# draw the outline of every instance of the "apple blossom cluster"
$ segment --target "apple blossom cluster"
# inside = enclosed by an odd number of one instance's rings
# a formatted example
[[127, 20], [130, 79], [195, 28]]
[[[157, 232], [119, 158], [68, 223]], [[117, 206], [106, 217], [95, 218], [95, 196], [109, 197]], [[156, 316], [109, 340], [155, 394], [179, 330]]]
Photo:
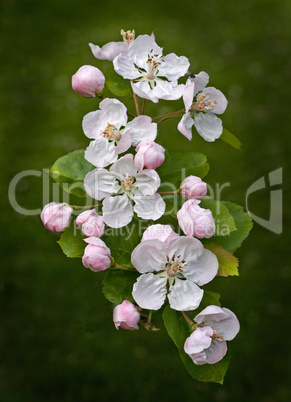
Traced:
[[[87, 98], [96, 98], [98, 105], [84, 116], [82, 123], [83, 134], [89, 139], [86, 149], [62, 157], [51, 169], [51, 176], [62, 185], [68, 177], [71, 182], [78, 181], [70, 173], [74, 168], [82, 178], [82, 194], [91, 200], [91, 208], [52, 202], [42, 208], [41, 219], [46, 228], [54, 232], [65, 232], [58, 242], [68, 257], [81, 257], [84, 266], [94, 272], [104, 271], [103, 292], [108, 299], [114, 303], [113, 319], [116, 329], [137, 330], [140, 323], [145, 329], [154, 330], [151, 314], [165, 306], [163, 316], [167, 330], [176, 343], [175, 332], [184, 331], [184, 340], [179, 353], [186, 353], [193, 366], [221, 363], [227, 370], [227, 362], [223, 359], [227, 351], [226, 341], [232, 340], [239, 331], [239, 323], [234, 313], [220, 306], [219, 299], [203, 287], [220, 275], [227, 276], [235, 273], [225, 273], [225, 261], [229, 262], [233, 270], [237, 260], [232, 253], [234, 243], [231, 232], [237, 230], [231, 204], [220, 204], [222, 212], [217, 214], [217, 205], [207, 194], [207, 183], [201, 180], [207, 173], [209, 168], [204, 155], [192, 152], [171, 154], [160, 144], [158, 127], [166, 119], [180, 118], [177, 128], [188, 140], [192, 140], [192, 126], [205, 141], [216, 141], [223, 132], [222, 121], [217, 115], [223, 114], [228, 103], [222, 92], [213, 87], [207, 87], [209, 76], [203, 71], [197, 74], [191, 73], [189, 59], [172, 53], [164, 55], [161, 47], [157, 45], [154, 35], [142, 35], [135, 37], [135, 31], [122, 31], [122, 41], [108, 43], [101, 47], [90, 43], [91, 52], [99, 60], [107, 61], [111, 66], [104, 74], [95, 66], [83, 65], [72, 77], [72, 88]], [[184, 103], [184, 109], [153, 118], [145, 113], [146, 101], [156, 104], [161, 100], [180, 100]], [[186, 174], [175, 191], [161, 191], [164, 185], [176, 180], [178, 174], [175, 165], [184, 161]], [[229, 230], [229, 246], [225, 249], [217, 226], [218, 218]], [[176, 327], [178, 313], [185, 318], [186, 329]], [[129, 113], [127, 104], [133, 98], [136, 114]], [[177, 203], [176, 211], [171, 210], [171, 202], [175, 198]], [[145, 224], [145, 230], [136, 230], [139, 221]], [[122, 229], [129, 227], [131, 231], [130, 239]], [[176, 223], [169, 225], [164, 219], [171, 218]], [[140, 109], [140, 97], [144, 101]], [[216, 381], [212, 377], [205, 381]]]

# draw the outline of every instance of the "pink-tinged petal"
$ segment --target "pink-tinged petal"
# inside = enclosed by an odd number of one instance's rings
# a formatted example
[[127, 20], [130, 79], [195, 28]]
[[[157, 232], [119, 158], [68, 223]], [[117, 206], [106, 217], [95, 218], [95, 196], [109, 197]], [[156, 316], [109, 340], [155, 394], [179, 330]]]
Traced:
[[184, 114], [178, 125], [178, 131], [182, 134], [189, 140], [193, 139], [192, 138], [192, 127], [194, 123], [194, 121], [191, 115], [192, 114], [188, 112]]
[[180, 188], [181, 190], [181, 194], [184, 198], [189, 199], [195, 198], [200, 200], [204, 198], [206, 196], [207, 192], [207, 184], [200, 179], [202, 178], [191, 175], [191, 176], [186, 177], [181, 184]]
[[151, 220], [156, 220], [160, 218], [164, 214], [166, 205], [160, 194], [157, 193], [151, 196], [144, 196], [140, 194], [135, 193], [134, 196], [135, 205], [134, 206], [134, 211], [136, 212], [137, 216], [143, 219]]
[[133, 217], [133, 212], [132, 205], [127, 196], [125, 194], [121, 196], [107, 197], [103, 202], [103, 207], [102, 209], [104, 222], [109, 226], [115, 228], [119, 228], [128, 225], [131, 221]]
[[150, 195], [154, 195], [157, 190], [160, 186], [161, 183], [160, 178], [158, 174], [155, 170], [151, 169], [144, 169], [136, 175], [136, 180], [135, 185], [138, 189], [138, 191], [140, 194], [145, 196]]
[[133, 155], [131, 154], [126, 154], [126, 155], [122, 157], [110, 167], [110, 172], [114, 175], [120, 180], [122, 180], [126, 175], [135, 177], [137, 173], [137, 170], [133, 162]]
[[211, 345], [213, 333], [213, 331], [211, 327], [205, 326], [207, 327], [199, 327], [194, 331], [192, 333], [186, 340], [184, 346], [184, 351], [189, 355], [196, 353], [194, 354], [201, 352], [205, 349], [209, 348]]
[[152, 123], [152, 119], [148, 116], [142, 115], [140, 115], [127, 124], [125, 128], [124, 134], [128, 132], [130, 132], [131, 137], [133, 146], [137, 146], [142, 141], [154, 141], [157, 135], [157, 125], [156, 123]]
[[137, 280], [133, 287], [132, 295], [137, 304], [142, 308], [152, 310], [156, 310], [160, 309], [164, 302], [166, 295], [167, 291], [166, 287], [167, 279], [165, 278], [161, 278], [158, 276], [151, 273], [147, 273], [140, 276]]
[[42, 222], [47, 229], [55, 232], [59, 232], [63, 231], [67, 227], [68, 227], [71, 221], [71, 217], [73, 210], [68, 204], [52, 202], [46, 205], [45, 205], [40, 215]]
[[137, 147], [136, 149], [135, 164], [138, 170], [142, 170], [144, 166], [150, 169], [155, 169], [163, 163], [165, 159], [165, 149], [160, 145], [152, 141], [142, 141]]
[[189, 280], [181, 280], [176, 277], [174, 285], [170, 288], [170, 292], [168, 295], [169, 302], [172, 309], [180, 311], [187, 311], [196, 309], [199, 305], [203, 297], [204, 291], [192, 282]]
[[196, 75], [195, 75], [194, 79], [195, 87], [193, 96], [200, 92], [205, 88], [209, 81], [209, 75], [205, 72], [203, 71]]
[[195, 85], [194, 82], [194, 78], [190, 77], [189, 77], [186, 82], [183, 96], [183, 100], [185, 107], [186, 113], [191, 108], [193, 101], [194, 93], [194, 89]]
[[118, 192], [120, 188], [120, 186], [116, 180], [115, 176], [105, 169], [99, 168], [90, 172], [85, 176], [84, 183], [85, 190], [89, 196], [97, 200], [100, 200]]
[[81, 94], [86, 97], [95, 97], [97, 93], [103, 91], [105, 80], [103, 73], [97, 68], [93, 66], [87, 65], [83, 65], [85, 66], [80, 67], [78, 71], [72, 76], [72, 88], [77, 92]]
[[222, 133], [223, 130], [222, 123], [221, 119], [217, 117], [214, 113], [195, 113], [195, 118], [194, 125], [198, 133], [208, 142], [212, 142], [219, 138]]
[[91, 245], [98, 246], [98, 247], [102, 247], [107, 250], [108, 248], [105, 243], [104, 241], [99, 238], [95, 237], [91, 237], [83, 239], [85, 242]]
[[217, 274], [219, 264], [216, 256], [210, 250], [204, 249], [203, 253], [198, 259], [194, 260], [187, 260], [187, 265], [183, 271], [183, 275], [188, 279], [200, 286], [210, 282]]
[[111, 266], [111, 257], [110, 250], [102, 240], [94, 237], [88, 238], [83, 240], [88, 243], [84, 251], [84, 254], [82, 258], [82, 262], [85, 267], [90, 269], [95, 272], [99, 271], [103, 271]]
[[205, 322], [207, 320], [208, 322], [224, 320], [228, 318], [228, 313], [223, 311], [221, 307], [213, 305], [209, 305], [198, 314], [194, 319], [197, 324], [201, 324]]
[[158, 76], [162, 76], [167, 78], [169, 81], [178, 80], [178, 79], [186, 74], [188, 70], [190, 65], [189, 60], [184, 56], [180, 56], [179, 58], [176, 54], [172, 53], [165, 56], [163, 61], [166, 61], [159, 66], [159, 71]]
[[82, 122], [82, 127], [85, 135], [89, 138], [95, 139], [99, 138], [101, 133], [105, 130], [108, 122], [107, 114], [103, 112], [105, 111], [97, 110], [97, 111], [91, 112], [85, 115]]
[[192, 237], [180, 236], [178, 238], [172, 241], [168, 248], [168, 256], [170, 260], [172, 259], [175, 254], [176, 258], [179, 254], [182, 257], [179, 259], [186, 261], [187, 264], [191, 263], [198, 260], [198, 258], [202, 255], [204, 248], [202, 244], [199, 240]]
[[205, 361], [209, 364], [214, 364], [221, 360], [225, 355], [227, 351], [227, 345], [225, 341], [221, 340], [215, 340], [213, 344], [207, 349], [205, 350], [207, 361]]
[[125, 126], [127, 122], [127, 109], [123, 103], [116, 99], [106, 98], [104, 100], [100, 102], [99, 106], [100, 110], [106, 112], [107, 122], [114, 125], [117, 129], [120, 129], [120, 127]]
[[165, 270], [165, 266], [167, 262], [166, 249], [167, 249], [165, 243], [155, 239], [156, 240], [148, 240], [141, 243], [133, 250], [131, 257], [131, 261], [135, 268], [141, 273], [145, 273]]
[[91, 141], [89, 145], [86, 149], [84, 157], [88, 161], [94, 166], [102, 168], [107, 166], [117, 161], [116, 150], [116, 146], [114, 142], [109, 142], [106, 138], [99, 137], [97, 140]]
[[120, 140], [117, 145], [116, 149], [115, 150], [116, 155], [120, 154], [121, 153], [126, 152], [130, 147], [132, 143], [130, 132], [126, 132], [125, 134], [124, 132]]
[[227, 106], [228, 102], [226, 98], [222, 92], [213, 87], [208, 87], [203, 90], [203, 94], [207, 95], [204, 102], [210, 101], [212, 105], [213, 104], [217, 103], [216, 104], [211, 110], [212, 113], [218, 114], [222, 114], [225, 110]]
[[130, 330], [134, 330], [139, 329], [138, 327], [138, 323], [140, 319], [140, 314], [136, 307], [130, 302], [124, 299], [123, 303], [116, 306], [113, 311], [113, 319], [116, 329], [119, 329], [119, 327], [123, 329]]
[[144, 231], [143, 236], [141, 241], [151, 240], [156, 239], [161, 241], [167, 245], [167, 247], [170, 243], [170, 242], [179, 237], [179, 235], [173, 231], [173, 230], [170, 225], [166, 225], [156, 224], [157, 225], [152, 225], [150, 226]]
[[138, 153], [135, 155], [134, 162], [134, 163], [138, 171], [139, 171], [143, 170], [144, 166], [144, 154], [142, 153]]
[[93, 54], [97, 59], [102, 60], [106, 60], [113, 61], [113, 59], [121, 53], [127, 52], [128, 48], [128, 44], [124, 43], [126, 42], [110, 42], [106, 44], [101, 48], [98, 46], [91, 43], [89, 43], [89, 45]]

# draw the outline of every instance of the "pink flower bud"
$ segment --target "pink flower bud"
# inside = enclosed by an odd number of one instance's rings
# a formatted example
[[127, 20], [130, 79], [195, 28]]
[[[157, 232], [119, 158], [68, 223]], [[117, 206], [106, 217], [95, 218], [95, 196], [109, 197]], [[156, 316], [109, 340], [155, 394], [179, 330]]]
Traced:
[[184, 198], [189, 199], [195, 198], [199, 199], [203, 199], [205, 196], [207, 192], [207, 184], [201, 180], [201, 178], [194, 176], [188, 176], [190, 177], [185, 178], [181, 185], [181, 194]]
[[135, 306], [130, 302], [126, 300], [121, 304], [117, 305], [114, 309], [113, 314], [113, 319], [116, 329], [122, 328], [128, 330], [132, 330], [139, 329], [137, 325], [140, 319], [140, 314]]
[[140, 171], [145, 167], [149, 169], [155, 169], [163, 163], [165, 159], [165, 149], [160, 145], [152, 141], [143, 141], [137, 146], [136, 150], [135, 163], [136, 168]]
[[102, 91], [104, 87], [105, 78], [102, 72], [97, 68], [93, 66], [87, 65], [83, 65], [85, 66], [80, 67], [78, 71], [72, 76], [72, 88], [77, 92], [87, 97], [95, 97], [97, 93]]
[[212, 237], [215, 231], [215, 225], [213, 217], [211, 211], [208, 209], [204, 209], [199, 206], [200, 201], [194, 199], [190, 199], [183, 204], [182, 208], [178, 211], [177, 216], [179, 225], [185, 234], [189, 236], [194, 236], [200, 238], [208, 238]]
[[77, 227], [82, 226], [82, 231], [85, 236], [90, 237], [101, 237], [104, 233], [105, 225], [103, 219], [103, 217], [97, 214], [94, 209], [83, 212], [77, 217], [76, 221]]
[[165, 243], [168, 246], [170, 242], [180, 236], [178, 234], [174, 232], [170, 225], [166, 225], [156, 224], [157, 225], [152, 225], [150, 226], [144, 231], [143, 236], [141, 241], [156, 239], [161, 241]]
[[41, 219], [45, 227], [49, 230], [55, 232], [59, 232], [63, 231], [67, 227], [68, 227], [71, 221], [72, 208], [68, 204], [51, 202], [44, 207], [41, 213]]
[[110, 250], [102, 240], [98, 238], [94, 237], [90, 237], [83, 240], [89, 244], [86, 247], [82, 258], [82, 262], [85, 267], [90, 269], [95, 272], [105, 270], [111, 266], [111, 255]]

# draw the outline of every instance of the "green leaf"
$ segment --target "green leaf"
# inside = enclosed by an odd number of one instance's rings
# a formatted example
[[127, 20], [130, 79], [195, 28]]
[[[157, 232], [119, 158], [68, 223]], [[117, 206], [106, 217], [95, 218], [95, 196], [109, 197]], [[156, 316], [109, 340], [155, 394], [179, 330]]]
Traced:
[[132, 268], [134, 267], [131, 263], [131, 254], [134, 248], [140, 243], [143, 231], [147, 228], [149, 224], [148, 221], [143, 221], [143, 220], [134, 218], [131, 223], [123, 227], [118, 229], [108, 228], [106, 230], [106, 236], [103, 236], [102, 239], [111, 250], [111, 254], [117, 264], [125, 267]]
[[239, 139], [233, 134], [227, 130], [228, 129], [223, 128], [223, 131], [220, 137], [219, 138], [230, 145], [236, 149], [240, 150], [241, 148], [241, 143]]
[[192, 377], [194, 379], [205, 382], [213, 382], [223, 384], [224, 377], [229, 365], [230, 359], [230, 352], [228, 351], [225, 357], [220, 361], [215, 364], [195, 365], [190, 357], [184, 352], [184, 343], [191, 333], [188, 325], [181, 313], [172, 309], [167, 305], [163, 312], [163, 317], [166, 329], [172, 339], [179, 350], [180, 356], [187, 370]]
[[137, 279], [140, 274], [134, 271], [127, 271], [119, 269], [112, 268], [107, 270], [106, 270], [104, 278], [102, 284], [102, 291], [106, 298], [111, 302], [115, 304], [119, 304], [126, 300], [130, 301], [134, 304], [134, 300], [132, 294], [133, 285]]
[[217, 258], [219, 263], [219, 267], [217, 275], [220, 276], [237, 276], [239, 275], [238, 271], [238, 267], [239, 263], [238, 259], [232, 254], [219, 245], [214, 243], [209, 243], [211, 244], [205, 245], [205, 248], [209, 250], [215, 254]]
[[213, 216], [215, 222], [216, 228], [215, 234], [218, 236], [224, 236], [236, 230], [235, 222], [230, 212], [226, 206], [222, 202], [214, 200], [210, 198], [204, 198], [199, 205], [202, 208], [210, 210]]
[[194, 175], [202, 178], [208, 174], [209, 167], [206, 156], [200, 153], [176, 151], [169, 153], [170, 157], [170, 162], [167, 171], [161, 177], [162, 184], [163, 183], [171, 182], [176, 188], [180, 188], [180, 185], [184, 178], [190, 175]]
[[232, 232], [227, 235], [223, 236], [214, 236], [209, 239], [203, 239], [203, 244], [215, 243], [221, 245], [225, 250], [230, 251], [235, 251], [236, 248], [240, 246], [243, 241], [247, 238], [253, 225], [252, 219], [248, 213], [244, 212], [243, 207], [234, 203], [227, 201], [222, 201], [222, 204], [227, 207], [234, 220], [237, 230]]
[[114, 95], [119, 96], [126, 96], [132, 98], [132, 90], [131, 85], [129, 80], [125, 79], [115, 72], [113, 65], [112, 65], [106, 70], [105, 75], [105, 82], [107, 86], [107, 87]]
[[83, 186], [84, 179], [87, 173], [96, 168], [84, 159], [84, 150], [77, 150], [59, 158], [54, 164], [50, 170], [50, 176], [58, 183], [68, 192], [79, 197], [86, 197], [87, 195], [84, 189], [84, 184]]
[[70, 226], [66, 228], [66, 229], [58, 242], [64, 253], [67, 257], [74, 258], [80, 258], [84, 255], [84, 250], [87, 244], [84, 242], [81, 230], [75, 227], [74, 222], [72, 222]]

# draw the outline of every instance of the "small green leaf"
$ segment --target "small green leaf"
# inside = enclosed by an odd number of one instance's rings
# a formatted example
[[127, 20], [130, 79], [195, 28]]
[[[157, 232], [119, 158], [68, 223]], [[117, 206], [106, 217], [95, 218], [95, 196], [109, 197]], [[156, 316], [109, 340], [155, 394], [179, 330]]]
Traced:
[[86, 197], [87, 195], [84, 189], [84, 184], [83, 186], [84, 179], [87, 173], [93, 170], [95, 167], [84, 159], [84, 150], [77, 150], [59, 158], [54, 164], [50, 170], [50, 176], [58, 183], [68, 192], [79, 197]]
[[233, 134], [227, 130], [228, 129], [223, 128], [223, 131], [220, 137], [219, 138], [230, 145], [236, 149], [240, 150], [241, 148], [241, 143], [239, 139]]
[[236, 229], [235, 223], [233, 218], [227, 207], [221, 202], [214, 200], [210, 198], [204, 198], [199, 205], [202, 208], [210, 210], [213, 216], [215, 222], [216, 228], [215, 234], [218, 236], [223, 236], [227, 235], [231, 232], [235, 231]]
[[113, 65], [112, 65], [106, 70], [105, 75], [105, 82], [107, 86], [107, 87], [114, 95], [119, 96], [126, 96], [132, 98], [132, 90], [131, 85], [129, 80], [125, 79], [115, 72]]
[[65, 230], [60, 239], [58, 242], [64, 253], [67, 257], [74, 258], [80, 258], [84, 255], [84, 250], [87, 244], [84, 242], [81, 230], [75, 227], [74, 223], [70, 223], [72, 224]]
[[184, 352], [184, 343], [191, 333], [188, 325], [181, 313], [170, 308], [170, 306], [166, 306], [163, 312], [163, 317], [166, 329], [172, 339], [179, 350], [180, 356], [187, 370], [192, 377], [194, 379], [205, 382], [213, 382], [223, 384], [224, 377], [229, 365], [230, 359], [230, 355], [229, 350], [224, 358], [215, 364], [211, 365], [209, 364], [199, 365], [195, 365], [190, 357]]
[[111, 269], [106, 270], [104, 278], [102, 284], [102, 291], [106, 298], [111, 302], [115, 304], [119, 304], [126, 300], [130, 301], [134, 304], [134, 300], [132, 294], [133, 285], [137, 279], [140, 274], [138, 272], [121, 270], [122, 269], [109, 268]]
[[227, 201], [221, 201], [222, 204], [227, 207], [234, 220], [237, 230], [232, 232], [227, 235], [223, 236], [214, 236], [209, 239], [203, 239], [203, 244], [215, 243], [221, 245], [225, 250], [233, 252], [248, 236], [253, 225], [252, 220], [249, 214], [245, 212], [241, 206], [231, 202]]
[[206, 156], [200, 153], [176, 151], [169, 153], [170, 157], [170, 162], [167, 171], [161, 177], [162, 184], [163, 183], [171, 182], [176, 188], [180, 188], [180, 185], [184, 178], [190, 175], [194, 175], [202, 178], [208, 174], [209, 167]]
[[238, 267], [239, 263], [238, 259], [232, 254], [219, 245], [214, 243], [210, 243], [210, 244], [205, 245], [205, 248], [209, 250], [215, 254], [217, 258], [219, 263], [219, 267], [217, 275], [220, 276], [237, 276], [239, 275], [238, 271]]

